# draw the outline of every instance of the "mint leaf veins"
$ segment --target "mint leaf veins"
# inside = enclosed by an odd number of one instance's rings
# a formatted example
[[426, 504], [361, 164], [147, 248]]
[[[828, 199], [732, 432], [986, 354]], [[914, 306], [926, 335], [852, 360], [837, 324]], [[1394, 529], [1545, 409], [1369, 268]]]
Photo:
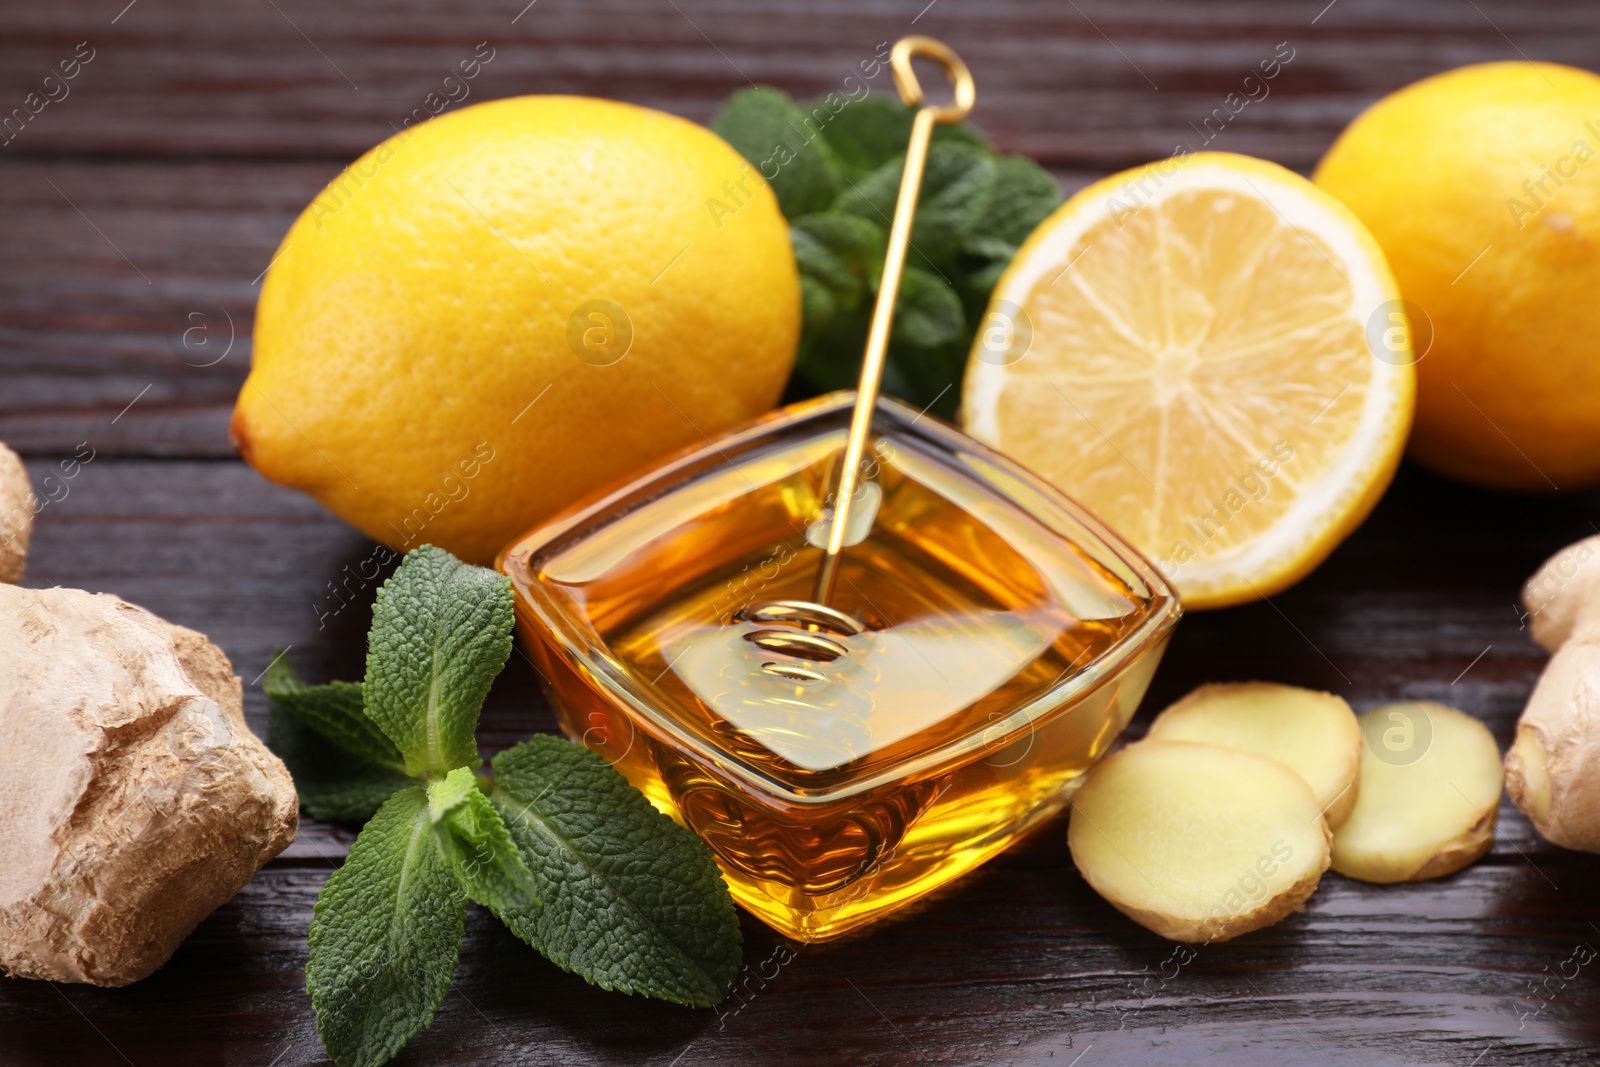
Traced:
[[429, 545], [408, 553], [400, 566], [378, 591], [369, 643], [364, 691], [366, 714], [391, 738], [404, 758], [406, 770], [413, 775], [441, 775], [461, 766], [476, 768], [480, 763], [474, 737], [479, 713], [492, 681], [503, 668], [511, 650], [513, 613], [509, 579], [492, 571], [465, 564], [449, 553]]
[[463, 767], [428, 785], [430, 816], [439, 828], [458, 882], [472, 900], [499, 913], [535, 914], [541, 907], [534, 888], [534, 879], [498, 811], [480, 789], [473, 771]]
[[414, 1035], [429, 1024], [448, 991], [463, 937], [467, 897], [452, 872], [429, 815], [428, 797], [420, 788], [410, 788], [394, 795], [361, 831], [343, 866], [328, 879], [314, 906], [307, 980], [325, 1049], [340, 1067], [382, 1064], [394, 1056]]
[[282, 652], [276, 652], [265, 674], [263, 688], [270, 701], [267, 742], [291, 771], [302, 808], [315, 818], [330, 822], [359, 824], [366, 821], [395, 793], [416, 783], [405, 772], [397, 747], [364, 715], [362, 689], [359, 683], [338, 682], [306, 687]]
[[364, 682], [305, 686], [281, 655], [268, 670], [265, 688], [274, 705], [269, 741], [290, 767], [303, 805], [315, 817], [365, 822], [343, 866], [330, 877], [313, 908], [307, 981], [325, 1048], [340, 1067], [379, 1067], [431, 1022], [450, 985], [459, 956], [468, 901], [486, 906], [520, 937], [560, 966], [602, 987], [706, 1007], [726, 997], [739, 967], [740, 935], [730, 896], [704, 843], [663, 815], [596, 754], [560, 738], [539, 735], [494, 758], [491, 777], [482, 773], [474, 734], [483, 699], [510, 652], [513, 609], [507, 578], [427, 545], [410, 553], [377, 594]]
[[560, 967], [580, 973], [594, 984], [704, 1008], [724, 999], [740, 963], [740, 938], [735, 914], [707, 845], [660, 813], [597, 753], [552, 736], [536, 736], [493, 759], [494, 787], [490, 795], [523, 855], [529, 858], [544, 907], [496, 910], [503, 922]]

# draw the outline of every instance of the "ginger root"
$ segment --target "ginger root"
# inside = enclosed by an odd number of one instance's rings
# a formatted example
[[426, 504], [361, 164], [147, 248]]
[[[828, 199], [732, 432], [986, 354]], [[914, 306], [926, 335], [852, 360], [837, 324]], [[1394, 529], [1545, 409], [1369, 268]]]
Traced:
[[242, 715], [242, 687], [223, 653], [203, 637], [112, 596], [61, 588], [35, 590], [0, 584], [0, 877], [0, 970], [15, 976], [119, 986], [143, 978], [162, 964], [196, 925], [293, 839], [297, 824], [296, 793], [286, 768], [249, 730]]
[[1534, 639], [1553, 654], [1528, 700], [1505, 764], [1505, 783], [1512, 799], [1546, 839], [1559, 846], [1600, 853], [1600, 536], [1593, 536], [1567, 547], [1546, 562], [1524, 587], [1522, 596]]
[[1479, 720], [1456, 709], [1433, 703], [1398, 703], [1372, 709], [1359, 717], [1368, 748], [1363, 754], [1358, 800], [1349, 818], [1334, 834], [1332, 869], [1347, 877], [1374, 883], [1418, 881], [1444, 876], [1470, 865], [1486, 853], [1492, 843], [1501, 788], [1500, 753], [1491, 733]]
[[29, 477], [19, 457], [4, 444], [0, 442], [0, 583], [16, 583], [21, 579], [27, 556], [35, 507]]
[[1311, 896], [1329, 863], [1329, 835], [1320, 803], [1304, 780], [1284, 764], [1249, 752], [1186, 741], [1146, 740], [1117, 752], [1094, 767], [1074, 796], [1068, 838], [1073, 859], [1088, 883], [1117, 909], [1160, 936], [1191, 943], [1221, 942], [1281, 920]]
[[1153, 722], [1147, 735], [1152, 740], [1194, 741], [1253, 753], [1280, 761], [1305, 779], [1322, 808], [1331, 830], [1343, 823], [1356, 803], [1362, 744], [1361, 733], [1354, 712], [1344, 700], [1332, 694], [1267, 682], [1203, 684], [1163, 711]]

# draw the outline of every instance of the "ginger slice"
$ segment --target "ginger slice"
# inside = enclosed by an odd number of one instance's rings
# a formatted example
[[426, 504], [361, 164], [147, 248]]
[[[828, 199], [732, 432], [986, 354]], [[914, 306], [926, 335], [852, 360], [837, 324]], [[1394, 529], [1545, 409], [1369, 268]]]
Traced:
[[1502, 783], [1500, 753], [1491, 733], [1479, 720], [1456, 709], [1433, 703], [1396, 703], [1372, 709], [1359, 716], [1366, 744], [1362, 760], [1358, 800], [1349, 818], [1334, 835], [1333, 869], [1345, 876], [1374, 883], [1418, 881], [1447, 875], [1466, 867], [1486, 853], [1492, 842]]
[[1248, 752], [1274, 759], [1298, 773], [1312, 789], [1332, 830], [1343, 823], [1356, 803], [1362, 746], [1361, 732], [1354, 713], [1344, 700], [1331, 694], [1266, 681], [1202, 685], [1166, 709], [1154, 720], [1147, 736], [1151, 739], [1200, 742]]
[[1075, 863], [1089, 884], [1117, 909], [1158, 935], [1184, 942], [1221, 942], [1279, 921], [1309, 898], [1329, 864], [1329, 836], [1319, 803], [1304, 779], [1281, 763], [1249, 752], [1186, 741], [1146, 740], [1119, 751], [1093, 768], [1074, 797], [1068, 839]]

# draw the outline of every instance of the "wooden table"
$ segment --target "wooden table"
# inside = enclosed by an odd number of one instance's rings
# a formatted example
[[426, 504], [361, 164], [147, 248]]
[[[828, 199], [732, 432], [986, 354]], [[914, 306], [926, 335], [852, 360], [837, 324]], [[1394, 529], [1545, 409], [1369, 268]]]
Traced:
[[[1211, 144], [1308, 170], [1343, 124], [1381, 93], [1456, 64], [1526, 56], [1594, 66], [1600, 13], [1590, 0], [1538, 5], [1497, 0], [1214, 2], [1167, 0], [784, 0], [505, 0], [408, 2], [17, 0], [0, 21], [0, 113], [10, 112], [63, 59], [92, 50], [66, 95], [31, 118], [0, 150], [0, 437], [25, 453], [42, 498], [28, 582], [112, 591], [214, 637], [249, 683], [283, 644], [314, 678], [360, 675], [366, 604], [330, 613], [329, 582], [368, 551], [362, 538], [299, 495], [267, 484], [230, 454], [224, 424], [248, 364], [256, 282], [294, 214], [347, 162], [392, 131], [480, 41], [495, 50], [470, 99], [552, 91], [618, 97], [708, 121], [722, 97], [753, 79], [806, 95], [831, 89], [882, 41], [926, 31], [958, 47], [981, 86], [976, 119], [1002, 148], [1034, 154], [1071, 190], [1104, 172], [1171, 152], [1283, 41], [1294, 53], [1268, 96], [1239, 113]], [[852, 941], [802, 949], [768, 981], [777, 937], [747, 919], [745, 992], [718, 1011], [694, 1011], [602, 992], [556, 970], [480, 913], [472, 915], [454, 992], [399, 1063], [564, 1064], [1150, 1063], [1594, 1063], [1600, 1013], [1595, 966], [1564, 982], [1559, 971], [1578, 946], [1600, 944], [1600, 862], [1546, 845], [1507, 803], [1491, 855], [1457, 877], [1386, 889], [1329, 876], [1301, 915], [1174, 967], [1170, 945], [1132, 925], [1088, 889], [1073, 869], [1057, 822], [903, 917]], [[1524, 500], [1468, 490], [1407, 467], [1370, 521], [1308, 581], [1269, 603], [1187, 618], [1146, 703], [1156, 709], [1202, 680], [1264, 678], [1330, 689], [1360, 708], [1400, 697], [1446, 701], [1484, 718], [1503, 746], [1542, 663], [1513, 604], [1519, 583], [1553, 550], [1595, 530], [1600, 494]], [[207, 921], [156, 976], [122, 991], [18, 981], [0, 982], [0, 1064], [277, 1065], [324, 1063], [302, 977], [311, 902], [351, 835], [307, 820], [296, 843]], [[554, 725], [526, 663], [515, 657], [484, 713], [484, 739], [494, 749]], [[73, 480], [51, 477], [57, 462], [83, 444], [95, 457]], [[249, 685], [248, 714], [261, 727], [264, 698]]]

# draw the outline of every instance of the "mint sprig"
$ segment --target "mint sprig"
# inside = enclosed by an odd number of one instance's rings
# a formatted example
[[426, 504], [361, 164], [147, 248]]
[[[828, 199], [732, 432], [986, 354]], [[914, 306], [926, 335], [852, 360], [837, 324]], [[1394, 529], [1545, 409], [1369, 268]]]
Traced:
[[[802, 106], [772, 87], [758, 87], [733, 94], [711, 126], [769, 180], [789, 225], [802, 287], [803, 325], [795, 376], [802, 391], [821, 391], [854, 386], [877, 291], [885, 238], [891, 223], [913, 111], [885, 93], [872, 93], [851, 101], [834, 93]], [[1050, 174], [1024, 156], [995, 154], [981, 134], [966, 124], [935, 127], [912, 233], [906, 275], [899, 294], [883, 389], [948, 418], [956, 412], [967, 355], [994, 286], [1022, 242], [1063, 200]]]
[[269, 742], [290, 767], [306, 811], [319, 818], [365, 822], [343, 866], [330, 877], [313, 909], [307, 982], [326, 1049], [339, 1067], [375, 1067], [391, 1058], [435, 1016], [457, 964], [468, 900], [487, 907], [536, 950], [597, 986], [707, 1007], [726, 997], [740, 965], [740, 935], [730, 896], [705, 843], [664, 816], [599, 756], [560, 738], [540, 735], [494, 758], [493, 777], [480, 774], [475, 732], [482, 702], [510, 652], [513, 611], [508, 579], [428, 545], [411, 552], [377, 594], [364, 682], [305, 686], [280, 654], [266, 674], [265, 688], [274, 705]]

